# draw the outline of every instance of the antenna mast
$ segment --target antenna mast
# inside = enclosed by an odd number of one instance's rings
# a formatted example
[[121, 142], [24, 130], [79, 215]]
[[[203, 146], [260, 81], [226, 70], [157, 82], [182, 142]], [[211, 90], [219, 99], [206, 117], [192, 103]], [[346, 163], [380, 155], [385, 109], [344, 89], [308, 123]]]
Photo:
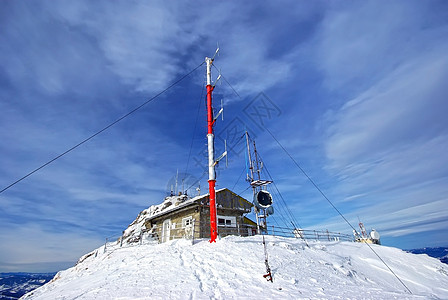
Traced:
[[[253, 192], [253, 196], [255, 199], [257, 191], [257, 187], [256, 185], [252, 185], [252, 181], [253, 183], [255, 179], [254, 176], [254, 168], [252, 159], [251, 154], [249, 138], [249, 135], [247, 131], [245, 132], [246, 140], [247, 150], [249, 162], [249, 168], [247, 176], [247, 180], [251, 185]], [[255, 206], [255, 210], [257, 229], [257, 233], [260, 234], [259, 212], [259, 209], [256, 207]], [[260, 176], [258, 176], [258, 179], [260, 179]], [[255, 141], [254, 144], [255, 146]]]
[[[214, 58], [205, 57], [207, 72], [207, 83], [206, 87], [207, 91], [207, 125], [208, 155], [208, 161], [209, 177], [208, 181], [209, 185], [209, 196], [210, 218], [210, 242], [216, 242], [217, 234], [217, 219], [216, 206], [215, 183], [216, 183], [215, 166], [216, 165], [214, 157], [214, 137], [213, 126], [215, 121], [213, 117], [212, 98], [212, 93], [214, 89], [214, 85], [212, 85], [211, 74], [211, 68]], [[217, 48], [215, 56], [219, 49]]]
[[[255, 208], [254, 208], [256, 217], [257, 225], [257, 230], [258, 234], [264, 233], [266, 231], [267, 227], [266, 219], [269, 214], [273, 215], [272, 198], [268, 192], [266, 186], [273, 182], [269, 180], [261, 180], [261, 169], [263, 164], [259, 159], [256, 147], [255, 141], [253, 141], [253, 147], [255, 160], [252, 160], [250, 147], [249, 136], [248, 131], [245, 132], [247, 147], [247, 149], [249, 160], [250, 167], [249, 165], [250, 174], [247, 174], [247, 177], [253, 190]], [[260, 205], [258, 197], [260, 192], [262, 194], [260, 199], [263, 203]], [[263, 199], [263, 195], [269, 194]], [[254, 179], [256, 175], [257, 179]]]

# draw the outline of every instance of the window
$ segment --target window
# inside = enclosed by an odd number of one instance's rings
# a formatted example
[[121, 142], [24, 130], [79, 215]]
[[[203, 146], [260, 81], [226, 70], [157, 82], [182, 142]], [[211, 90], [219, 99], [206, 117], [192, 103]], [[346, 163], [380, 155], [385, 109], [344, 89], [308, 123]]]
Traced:
[[219, 216], [218, 214], [218, 226], [229, 227], [236, 227], [236, 217], [228, 216]]
[[182, 219], [182, 228], [191, 227], [193, 222], [192, 216], [188, 216], [188, 217]]

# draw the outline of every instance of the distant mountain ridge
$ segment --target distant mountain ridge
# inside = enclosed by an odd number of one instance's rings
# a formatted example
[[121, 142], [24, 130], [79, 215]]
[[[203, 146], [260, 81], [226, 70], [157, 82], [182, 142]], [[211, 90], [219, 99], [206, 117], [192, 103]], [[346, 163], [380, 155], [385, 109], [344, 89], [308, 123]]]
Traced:
[[427, 255], [438, 259], [442, 262], [446, 264], [448, 264], [448, 247], [427, 247], [418, 249], [404, 250], [406, 251], [415, 254], [427, 254]]
[[0, 273], [0, 300], [13, 299], [18, 299], [25, 294], [39, 287], [48, 282], [53, 278], [56, 273], [30, 273], [20, 272], [14, 273]]

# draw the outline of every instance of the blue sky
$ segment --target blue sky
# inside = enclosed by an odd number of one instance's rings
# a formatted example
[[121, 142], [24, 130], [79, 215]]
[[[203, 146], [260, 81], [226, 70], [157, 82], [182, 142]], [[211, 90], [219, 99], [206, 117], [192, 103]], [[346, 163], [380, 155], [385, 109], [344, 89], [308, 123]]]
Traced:
[[[218, 153], [223, 147], [222, 140], [227, 139], [231, 147], [228, 169], [221, 164], [218, 171], [217, 188], [228, 187], [239, 193], [247, 188], [244, 178], [238, 180], [246, 162], [237, 138], [246, 127], [256, 140], [261, 155], [290, 209], [302, 227], [351, 233], [351, 229], [292, 163], [268, 132], [267, 127], [352, 224], [356, 225], [359, 217], [369, 228], [374, 227], [381, 233], [383, 244], [404, 248], [448, 245], [448, 205], [448, 155], [447, 88], [448, 70], [448, 4], [444, 1], [267, 1], [210, 3], [206, 2], [125, 1], [3, 1], [0, 17], [0, 187], [4, 187], [93, 134], [158, 93], [213, 54], [218, 42], [221, 50], [215, 62], [214, 78], [220, 70], [225, 79], [216, 85], [215, 104], [223, 100], [226, 115], [216, 126]], [[80, 256], [104, 242], [105, 237], [118, 235], [144, 208], [161, 202], [178, 170], [199, 179], [204, 192], [207, 184], [203, 171], [206, 127], [203, 91], [205, 68], [201, 67], [172, 89], [108, 130], [47, 167], [0, 194], [0, 271], [54, 271], [70, 266]], [[281, 225], [286, 211], [279, 200], [271, 223]], [[250, 190], [242, 194], [251, 199]]]

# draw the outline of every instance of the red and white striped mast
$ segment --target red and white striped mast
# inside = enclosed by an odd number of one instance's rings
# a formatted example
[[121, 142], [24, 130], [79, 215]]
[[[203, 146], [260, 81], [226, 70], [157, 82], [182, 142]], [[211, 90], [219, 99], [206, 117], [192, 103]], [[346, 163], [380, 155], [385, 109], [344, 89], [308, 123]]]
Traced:
[[[215, 57], [219, 50], [219, 47], [212, 58], [205, 57], [205, 59], [207, 70], [207, 83], [206, 87], [207, 91], [207, 129], [208, 151], [208, 161], [209, 177], [208, 181], [209, 185], [209, 196], [210, 218], [210, 242], [215, 242], [218, 235], [217, 228], [217, 220], [216, 197], [215, 188], [216, 178], [215, 167], [219, 161], [225, 157], [227, 158], [227, 150], [225, 150], [223, 154], [215, 160], [214, 155], [214, 135], [213, 126], [216, 120], [223, 112], [223, 108], [221, 108], [217, 115], [213, 117], [212, 95], [215, 85], [212, 84], [211, 75], [211, 67]], [[220, 79], [221, 75], [219, 75], [214, 84]]]
[[216, 206], [215, 183], [216, 183], [215, 166], [216, 165], [214, 157], [214, 138], [213, 127], [215, 120], [213, 116], [212, 99], [212, 94], [214, 87], [211, 80], [211, 68], [214, 58], [205, 57], [205, 59], [207, 70], [207, 83], [206, 87], [207, 91], [207, 125], [208, 155], [208, 161], [209, 177], [208, 181], [209, 185], [209, 196], [210, 218], [210, 242], [216, 242], [217, 234], [217, 217]]

